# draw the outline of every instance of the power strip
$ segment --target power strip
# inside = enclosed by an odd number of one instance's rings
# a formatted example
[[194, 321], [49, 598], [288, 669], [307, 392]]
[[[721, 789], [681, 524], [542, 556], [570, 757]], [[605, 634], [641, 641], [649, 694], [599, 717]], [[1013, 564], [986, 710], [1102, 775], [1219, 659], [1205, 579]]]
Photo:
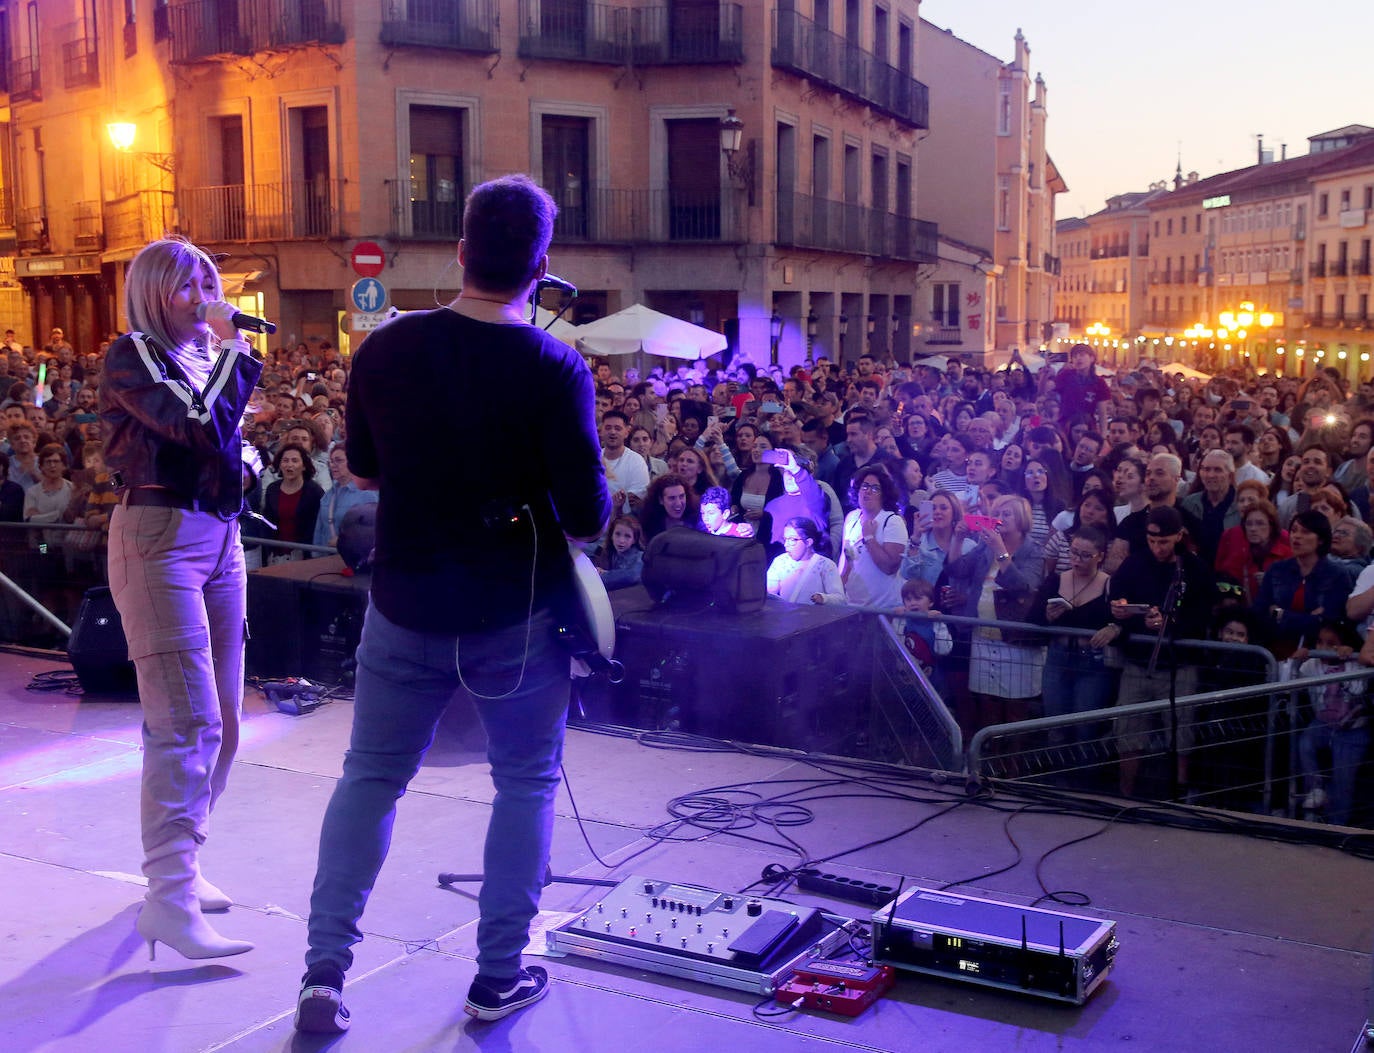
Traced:
[[897, 887], [821, 871], [816, 868], [805, 868], [796, 872], [797, 887], [805, 891], [873, 906], [883, 906], [891, 902], [898, 894]]

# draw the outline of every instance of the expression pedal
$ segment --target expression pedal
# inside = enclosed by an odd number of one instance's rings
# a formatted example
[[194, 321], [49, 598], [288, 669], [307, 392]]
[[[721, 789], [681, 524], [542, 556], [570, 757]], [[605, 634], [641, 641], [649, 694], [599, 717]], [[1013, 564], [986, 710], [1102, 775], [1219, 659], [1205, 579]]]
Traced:
[[763, 896], [749, 896], [632, 875], [579, 915], [547, 932], [548, 949], [748, 992], [771, 995], [807, 961], [825, 958], [845, 945], [861, 927], [858, 921]]

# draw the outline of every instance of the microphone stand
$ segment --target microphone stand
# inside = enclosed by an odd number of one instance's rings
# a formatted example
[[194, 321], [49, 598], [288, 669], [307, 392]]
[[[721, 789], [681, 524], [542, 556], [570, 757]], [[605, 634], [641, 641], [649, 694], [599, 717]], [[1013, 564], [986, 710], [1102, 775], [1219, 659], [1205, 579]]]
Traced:
[[[1175, 572], [1160, 610], [1162, 618], [1147, 668], [1147, 673], [1152, 676], [1156, 673], [1159, 660], [1166, 636], [1170, 637], [1177, 610], [1182, 600], [1186, 587], [1183, 575], [1183, 559], [1181, 553], [1175, 552]], [[1177, 681], [1178, 662], [1176, 649], [1170, 639], [1169, 656], [1169, 684], [1168, 688], [1169, 718], [1168, 752], [1170, 772], [1170, 798], [1176, 800], [1180, 792], [1177, 738], [1178, 734]]]

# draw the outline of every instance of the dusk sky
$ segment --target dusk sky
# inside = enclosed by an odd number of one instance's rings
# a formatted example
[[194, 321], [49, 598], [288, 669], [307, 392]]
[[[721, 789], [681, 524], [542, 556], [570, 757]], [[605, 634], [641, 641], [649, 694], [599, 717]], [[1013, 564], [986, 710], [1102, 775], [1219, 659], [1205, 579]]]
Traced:
[[1012, 56], [1014, 34], [1020, 26], [1031, 48], [1031, 75], [1043, 74], [1049, 91], [1049, 150], [1070, 190], [1057, 199], [1057, 218], [1089, 214], [1102, 208], [1108, 195], [1143, 189], [1151, 182], [1172, 177], [1181, 150], [1183, 171], [1196, 170], [1202, 177], [1256, 163], [1256, 133], [1277, 156], [1284, 142], [1290, 157], [1307, 152], [1307, 136], [1351, 124], [1374, 124], [1374, 98], [1367, 89], [1374, 15], [1367, 0], [1318, 0], [1298, 5], [1261, 0], [1239, 5], [1206, 0], [1157, 0], [1152, 4], [1092, 4], [1077, 0], [923, 0], [921, 17], [1007, 62]]

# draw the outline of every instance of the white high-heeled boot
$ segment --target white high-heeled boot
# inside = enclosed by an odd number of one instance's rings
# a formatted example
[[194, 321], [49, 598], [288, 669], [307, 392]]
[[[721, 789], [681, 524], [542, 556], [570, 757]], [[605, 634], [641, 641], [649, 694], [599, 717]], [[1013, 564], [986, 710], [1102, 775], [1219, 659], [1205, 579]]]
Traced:
[[200, 910], [205, 911], [223, 911], [234, 905], [234, 901], [225, 893], [203, 876], [197, 860], [194, 873], [193, 888]]
[[196, 856], [199, 845], [188, 835], [163, 844], [148, 853], [143, 868], [148, 879], [148, 894], [136, 924], [137, 931], [149, 943], [150, 960], [155, 960], [155, 947], [158, 940], [190, 959], [206, 959], [240, 954], [253, 949], [255, 944], [221, 937], [202, 916], [195, 894]]

